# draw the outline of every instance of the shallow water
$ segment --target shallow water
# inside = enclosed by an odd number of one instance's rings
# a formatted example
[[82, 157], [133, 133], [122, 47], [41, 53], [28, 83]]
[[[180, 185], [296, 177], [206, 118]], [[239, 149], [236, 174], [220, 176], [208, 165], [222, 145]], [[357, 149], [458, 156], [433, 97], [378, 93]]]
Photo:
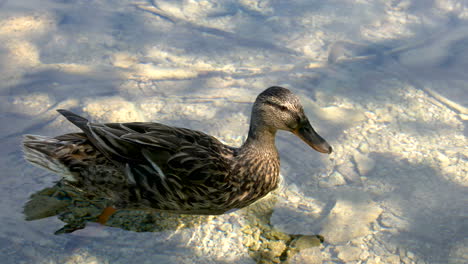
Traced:
[[[467, 162], [468, 76], [468, 6], [465, 1], [447, 0], [421, 1], [296, 1], [286, 4], [280, 1], [117, 1], [98, 0], [86, 1], [0, 1], [0, 138], [1, 198], [0, 257], [4, 263], [254, 263], [258, 262], [325, 263], [468, 263], [468, 181]], [[98, 122], [155, 121], [204, 131], [232, 145], [240, 146], [247, 132], [251, 103], [259, 92], [271, 85], [286, 86], [298, 94], [313, 125], [334, 147], [332, 155], [318, 154], [289, 133], [278, 133], [277, 144], [282, 160], [282, 187], [272, 195], [248, 208], [220, 216], [180, 216], [123, 210], [112, 217], [105, 227], [91, 222], [83, 229], [67, 234], [53, 235], [66, 224], [93, 216], [102, 206], [98, 201], [77, 203], [61, 216], [25, 222], [22, 211], [31, 194], [53, 186], [58, 179], [56, 175], [34, 167], [23, 160], [20, 145], [22, 134], [56, 135], [77, 130], [54, 111], [65, 107]], [[318, 243], [316, 234], [324, 236], [325, 243]]]

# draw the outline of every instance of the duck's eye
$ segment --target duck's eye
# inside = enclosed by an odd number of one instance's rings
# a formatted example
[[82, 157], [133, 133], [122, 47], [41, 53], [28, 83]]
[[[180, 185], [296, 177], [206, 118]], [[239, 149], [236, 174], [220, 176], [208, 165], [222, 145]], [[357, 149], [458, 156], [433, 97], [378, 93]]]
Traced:
[[278, 105], [278, 108], [282, 111], [286, 111], [289, 109], [287, 107], [282, 105]]
[[289, 121], [288, 119], [287, 125], [290, 129], [295, 130], [301, 127], [302, 126], [299, 118], [293, 115]]
[[299, 124], [295, 122], [291, 124], [289, 124], [289, 128], [293, 130], [295, 130], [299, 128]]
[[274, 107], [282, 111], [288, 111], [289, 109], [287, 107], [274, 102], [268, 101], [265, 102], [265, 103]]

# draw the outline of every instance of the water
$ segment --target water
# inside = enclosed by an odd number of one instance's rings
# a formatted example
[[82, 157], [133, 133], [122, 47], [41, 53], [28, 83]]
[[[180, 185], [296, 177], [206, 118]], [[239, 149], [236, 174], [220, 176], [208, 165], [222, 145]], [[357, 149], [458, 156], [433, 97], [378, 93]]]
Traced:
[[[158, 1], [152, 2], [110, 1], [0, 1], [0, 110], [1, 174], [0, 255], [5, 263], [246, 263], [287, 261], [295, 263], [468, 263], [467, 152], [468, 57], [468, 5], [463, 1], [297, 1], [285, 3], [274, 1]], [[271, 85], [282, 85], [299, 94], [314, 127], [331, 143], [335, 151], [331, 156], [316, 153], [291, 134], [280, 133], [276, 141], [282, 160], [282, 187], [268, 198], [246, 209], [219, 216], [178, 216], [125, 210], [112, 217], [105, 227], [91, 222], [83, 229], [67, 234], [53, 235], [65, 225], [82, 218], [91, 218], [100, 207], [99, 201], [85, 201], [68, 208], [70, 214], [25, 222], [22, 211], [31, 194], [55, 185], [57, 176], [31, 166], [22, 159], [20, 144], [22, 134], [56, 135], [77, 130], [54, 111], [65, 107], [99, 122], [153, 121], [205, 131], [232, 145], [240, 145], [246, 136], [251, 103], [259, 92]], [[316, 234], [323, 235], [325, 242], [319, 246]]]

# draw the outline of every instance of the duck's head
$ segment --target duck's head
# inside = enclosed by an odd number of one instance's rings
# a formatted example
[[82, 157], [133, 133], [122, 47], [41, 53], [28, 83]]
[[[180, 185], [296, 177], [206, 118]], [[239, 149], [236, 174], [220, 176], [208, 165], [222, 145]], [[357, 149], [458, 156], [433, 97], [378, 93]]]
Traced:
[[255, 137], [258, 132], [263, 129], [274, 133], [278, 129], [292, 132], [317, 151], [323, 153], [331, 153], [333, 148], [314, 130], [305, 114], [302, 106], [298, 97], [286, 88], [275, 86], [267, 89], [259, 94], [253, 106], [252, 112], [251, 129], [248, 135]]

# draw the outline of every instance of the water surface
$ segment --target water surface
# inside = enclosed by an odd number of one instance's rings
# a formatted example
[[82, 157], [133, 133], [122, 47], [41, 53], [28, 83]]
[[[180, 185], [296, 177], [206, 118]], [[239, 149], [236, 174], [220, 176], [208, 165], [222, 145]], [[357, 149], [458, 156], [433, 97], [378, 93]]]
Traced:
[[[465, 1], [293, 1], [118, 1], [96, 0], [86, 1], [5, 1], [0, 1], [0, 138], [1, 198], [0, 257], [8, 263], [246, 263], [287, 261], [294, 263], [465, 263], [468, 252], [467, 135], [468, 73], [468, 7]], [[33, 167], [22, 159], [21, 138], [23, 134], [57, 135], [77, 130], [54, 110], [65, 107], [98, 122], [154, 121], [205, 131], [232, 145], [240, 146], [247, 132], [251, 104], [257, 94], [273, 84], [288, 87], [300, 96], [313, 125], [335, 148], [332, 156], [318, 154], [288, 132], [278, 134], [277, 144], [282, 160], [282, 187], [269, 198], [243, 210], [220, 216], [179, 216], [130, 211], [120, 212], [106, 227], [91, 223], [84, 229], [69, 234], [53, 235], [56, 231], [83, 214], [92, 214], [100, 203], [77, 203], [66, 216], [25, 221], [22, 211], [31, 194], [53, 186], [58, 179], [56, 175]], [[326, 241], [318, 246], [315, 234], [322, 234]]]

